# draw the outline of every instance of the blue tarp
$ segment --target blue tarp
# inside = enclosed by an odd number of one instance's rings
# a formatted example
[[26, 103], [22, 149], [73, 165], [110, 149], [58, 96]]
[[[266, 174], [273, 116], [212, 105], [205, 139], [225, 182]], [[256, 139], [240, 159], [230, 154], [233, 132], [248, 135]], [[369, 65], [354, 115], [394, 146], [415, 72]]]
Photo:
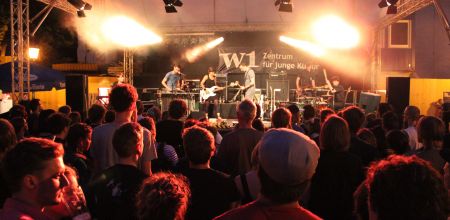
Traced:
[[[47, 67], [36, 64], [30, 64], [30, 91], [48, 91], [53, 88], [60, 89], [65, 89], [65, 75], [60, 72]], [[0, 65], [0, 89], [4, 92], [11, 92], [11, 62]], [[27, 81], [26, 75], [24, 76], [25, 84]], [[18, 91], [17, 83], [14, 90]], [[15, 63], [15, 67], [17, 68], [17, 63]], [[16, 75], [16, 83], [18, 80]], [[24, 86], [25, 92], [26, 90], [26, 86]]]

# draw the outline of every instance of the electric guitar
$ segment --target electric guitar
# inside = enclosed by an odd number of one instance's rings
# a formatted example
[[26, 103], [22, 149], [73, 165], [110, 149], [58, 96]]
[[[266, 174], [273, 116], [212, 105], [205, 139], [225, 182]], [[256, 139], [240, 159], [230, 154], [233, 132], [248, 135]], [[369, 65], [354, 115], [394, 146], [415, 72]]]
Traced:
[[239, 86], [239, 82], [238, 81], [230, 83], [230, 85], [224, 87], [214, 86], [200, 90], [200, 96], [201, 100], [205, 100], [209, 98], [210, 97], [216, 96], [216, 92], [225, 89], [227, 87], [232, 87]]

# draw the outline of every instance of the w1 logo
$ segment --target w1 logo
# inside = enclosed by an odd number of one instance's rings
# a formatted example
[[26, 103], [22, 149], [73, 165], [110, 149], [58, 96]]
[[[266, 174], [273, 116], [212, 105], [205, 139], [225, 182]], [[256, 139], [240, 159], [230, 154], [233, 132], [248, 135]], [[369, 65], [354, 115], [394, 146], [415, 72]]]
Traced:
[[248, 66], [253, 67], [258, 67], [255, 65], [256, 61], [256, 55], [255, 51], [253, 51], [249, 53], [220, 53], [219, 51], [219, 56], [223, 61], [228, 70], [233, 64], [235, 66], [232, 66], [238, 68], [241, 64], [245, 65], [243, 64], [247, 65], [247, 62], [243, 62], [246, 57], [248, 58]]

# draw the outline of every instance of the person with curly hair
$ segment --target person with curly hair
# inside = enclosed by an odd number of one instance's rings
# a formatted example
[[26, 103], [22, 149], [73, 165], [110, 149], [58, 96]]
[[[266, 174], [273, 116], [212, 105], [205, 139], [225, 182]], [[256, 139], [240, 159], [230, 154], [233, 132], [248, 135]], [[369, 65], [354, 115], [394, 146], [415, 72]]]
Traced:
[[395, 155], [374, 164], [369, 168], [366, 181], [366, 185], [368, 194], [369, 214], [369, 219], [380, 219], [384, 220], [405, 219], [425, 220], [426, 219], [443, 220], [447, 219], [448, 211], [448, 195], [440, 174], [427, 162], [415, 156], [410, 157]]
[[190, 197], [191, 194], [187, 179], [183, 176], [170, 173], [161, 172], [153, 175], [145, 180], [136, 198], [137, 214], [137, 218], [141, 220], [151, 219], [166, 220], [183, 220], [187, 210]]

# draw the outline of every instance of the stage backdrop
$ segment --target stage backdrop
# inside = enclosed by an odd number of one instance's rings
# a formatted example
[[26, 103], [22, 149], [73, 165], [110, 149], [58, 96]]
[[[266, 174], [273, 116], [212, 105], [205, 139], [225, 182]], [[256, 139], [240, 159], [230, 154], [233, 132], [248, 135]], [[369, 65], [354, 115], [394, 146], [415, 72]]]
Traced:
[[[287, 48], [267, 47], [269, 48], [247, 47], [223, 47], [218, 49], [219, 63], [217, 67], [218, 71], [231, 72], [239, 71], [238, 67], [241, 65], [246, 65], [252, 67], [256, 73], [276, 73], [285, 72], [290, 75], [294, 74], [296, 75], [301, 71], [305, 70], [308, 64], [312, 64], [310, 58], [303, 56], [299, 53]], [[319, 66], [314, 64], [311, 69], [318, 69]]]

